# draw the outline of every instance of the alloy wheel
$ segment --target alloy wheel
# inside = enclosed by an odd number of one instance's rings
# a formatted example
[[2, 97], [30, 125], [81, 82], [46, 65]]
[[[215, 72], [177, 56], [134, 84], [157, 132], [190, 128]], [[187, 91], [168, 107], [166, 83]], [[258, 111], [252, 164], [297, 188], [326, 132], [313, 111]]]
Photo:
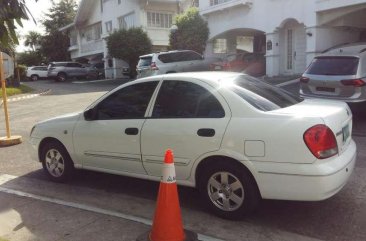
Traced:
[[244, 189], [243, 185], [239, 179], [231, 173], [227, 172], [215, 172], [209, 179], [207, 185], [207, 189], [209, 197], [211, 201], [215, 206], [224, 211], [233, 211], [241, 207], [244, 201], [245, 196], [244, 193]]
[[52, 176], [56, 177], [60, 177], [63, 175], [65, 168], [65, 164], [64, 159], [59, 151], [55, 149], [51, 149], [47, 151], [45, 160], [45, 164], [48, 171]]

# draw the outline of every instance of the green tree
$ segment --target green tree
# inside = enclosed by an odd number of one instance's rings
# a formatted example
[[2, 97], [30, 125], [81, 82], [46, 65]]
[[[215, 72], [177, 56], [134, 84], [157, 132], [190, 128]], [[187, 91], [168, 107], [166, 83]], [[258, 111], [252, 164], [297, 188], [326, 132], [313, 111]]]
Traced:
[[28, 66], [31, 66], [40, 65], [43, 61], [42, 57], [39, 51], [26, 51], [28, 52], [23, 52], [18, 54], [17, 57], [17, 63], [20, 64]]
[[25, 0], [0, 0], [0, 49], [6, 49], [11, 48], [19, 44], [17, 33], [16, 35], [17, 24], [22, 28], [22, 20], [28, 20], [30, 13], [25, 4]]
[[200, 16], [199, 11], [196, 7], [192, 7], [185, 12], [181, 14], [176, 16], [176, 25], [178, 29], [170, 34], [169, 39], [171, 49], [186, 49], [193, 50], [199, 53], [203, 53], [209, 36], [209, 30], [207, 22]]
[[30, 31], [23, 37], [25, 38], [24, 45], [27, 46], [31, 47], [33, 51], [36, 51], [36, 46], [40, 46], [41, 42], [42, 36], [41, 34], [35, 31]]
[[107, 39], [107, 46], [110, 57], [121, 59], [128, 62], [133, 75], [135, 75], [135, 68], [134, 68], [137, 64], [139, 57], [140, 56], [151, 52], [152, 45], [151, 41], [146, 32], [144, 32], [142, 28], [132, 28], [128, 29], [123, 29], [116, 31], [109, 35]]
[[52, 6], [49, 11], [49, 13], [45, 15], [45, 19], [41, 22], [45, 28], [47, 34], [41, 39], [41, 50], [42, 55], [47, 57], [48, 61], [56, 61], [69, 60], [70, 56], [68, 52], [69, 42], [69, 38], [66, 33], [58, 31], [60, 28], [72, 23], [74, 19], [76, 14], [77, 6], [75, 0], [65, 0], [57, 2], [52, 0]]

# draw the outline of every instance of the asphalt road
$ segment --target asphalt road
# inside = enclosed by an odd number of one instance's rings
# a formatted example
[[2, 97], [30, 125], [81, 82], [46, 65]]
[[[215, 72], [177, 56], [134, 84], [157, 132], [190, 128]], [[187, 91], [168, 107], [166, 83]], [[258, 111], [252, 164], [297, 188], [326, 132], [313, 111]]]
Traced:
[[[158, 183], [119, 176], [85, 171], [78, 171], [74, 179], [65, 184], [58, 184], [47, 181], [40, 164], [30, 158], [30, 148], [27, 143], [30, 129], [36, 122], [62, 114], [82, 110], [109, 90], [124, 82], [120, 80], [89, 82], [85, 81], [75, 82], [57, 83], [45, 80], [36, 82], [28, 82], [29, 86], [39, 90], [53, 89], [49, 94], [27, 99], [11, 102], [9, 106], [12, 134], [23, 136], [24, 142], [19, 145], [4, 148], [0, 148], [0, 235], [10, 240], [28, 240], [25, 235], [22, 239], [14, 234], [25, 228], [32, 233], [33, 240], [56, 240], [44, 230], [35, 228], [34, 220], [38, 217], [19, 207], [26, 202], [26, 198], [14, 197], [1, 191], [1, 189], [17, 191], [83, 205], [151, 220], [153, 215], [158, 187]], [[354, 137], [358, 147], [358, 156], [355, 170], [348, 184], [335, 196], [327, 200], [319, 202], [299, 202], [263, 200], [257, 212], [241, 221], [229, 221], [218, 218], [206, 212], [205, 207], [200, 203], [197, 191], [191, 188], [179, 187], [179, 193], [185, 227], [196, 232], [224, 240], [366, 240], [366, 178], [364, 174], [366, 170], [366, 138], [362, 133]], [[45, 202], [33, 201], [34, 209], [39, 210], [49, 210], [52, 215], [60, 215], [64, 212], [66, 218], [78, 220], [63, 204], [49, 204]], [[22, 221], [22, 226], [13, 228], [11, 233], [2, 232], [2, 211], [10, 209], [15, 211]], [[140, 224], [133, 225], [129, 222], [125, 223], [124, 218], [110, 218], [114, 224], [105, 228], [117, 233], [119, 229], [128, 232], [146, 231], [146, 227], [137, 228]], [[94, 236], [106, 240], [134, 240], [129, 236], [125, 238], [117, 237], [105, 234], [99, 229], [94, 230]], [[77, 214], [86, 218], [77, 224], [90, 229], [88, 225], [84, 224], [85, 220], [91, 220], [98, 214], [80, 211]], [[0, 136], [5, 136], [4, 114], [0, 111]], [[355, 126], [363, 126], [366, 120], [363, 115], [355, 116]], [[296, 92], [298, 83], [282, 87]], [[73, 238], [68, 240], [84, 240], [75, 233]], [[89, 232], [89, 240], [99, 240], [93, 237]], [[62, 228], [56, 224], [54, 228]], [[106, 223], [111, 222], [105, 217]], [[65, 231], [58, 232], [64, 235]]]

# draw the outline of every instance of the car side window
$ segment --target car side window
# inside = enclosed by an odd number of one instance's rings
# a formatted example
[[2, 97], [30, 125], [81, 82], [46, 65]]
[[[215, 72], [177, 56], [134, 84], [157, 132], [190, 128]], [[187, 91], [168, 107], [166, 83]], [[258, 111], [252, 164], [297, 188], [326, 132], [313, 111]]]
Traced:
[[164, 81], [159, 92], [152, 114], [152, 118], [221, 118], [225, 116], [225, 111], [217, 99], [206, 89], [194, 83], [183, 81]]
[[117, 91], [105, 99], [97, 105], [97, 116], [99, 120], [129, 119], [139, 119], [144, 118], [145, 113], [150, 100], [153, 93], [159, 81], [153, 81], [151, 82], [140, 83], [128, 86]]
[[186, 53], [187, 59], [190, 60], [202, 60], [202, 56], [199, 54], [195, 52], [191, 51], [187, 52]]

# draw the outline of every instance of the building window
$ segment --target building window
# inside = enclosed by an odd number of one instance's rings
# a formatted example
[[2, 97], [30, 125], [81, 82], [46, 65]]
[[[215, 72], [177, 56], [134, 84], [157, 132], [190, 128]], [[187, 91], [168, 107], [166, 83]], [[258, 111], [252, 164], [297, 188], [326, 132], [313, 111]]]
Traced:
[[118, 4], [121, 4], [121, 0], [118, 0]]
[[71, 31], [69, 37], [70, 35], [70, 46], [78, 45], [77, 44], [77, 35], [76, 31]]
[[213, 47], [214, 53], [226, 53], [227, 51], [227, 40], [225, 39], [215, 39], [214, 41], [214, 45]]
[[212, 6], [220, 4], [231, 1], [233, 0], [210, 0], [210, 6]]
[[101, 23], [99, 23], [89, 26], [85, 29], [84, 34], [83, 34], [86, 39], [86, 41], [90, 41], [102, 39], [101, 38], [102, 31], [102, 27]]
[[293, 65], [293, 34], [292, 29], [288, 29], [287, 32], [287, 69], [290, 70], [292, 69]]
[[106, 31], [108, 33], [112, 31], [112, 21], [109, 21], [105, 23]]
[[135, 16], [135, 12], [128, 14], [118, 18], [119, 25], [119, 29], [127, 29], [131, 28], [135, 26], [134, 20]]
[[172, 25], [173, 14], [171, 13], [167, 13], [151, 12], [147, 12], [147, 25], [148, 27], [165, 28], [170, 28]]

